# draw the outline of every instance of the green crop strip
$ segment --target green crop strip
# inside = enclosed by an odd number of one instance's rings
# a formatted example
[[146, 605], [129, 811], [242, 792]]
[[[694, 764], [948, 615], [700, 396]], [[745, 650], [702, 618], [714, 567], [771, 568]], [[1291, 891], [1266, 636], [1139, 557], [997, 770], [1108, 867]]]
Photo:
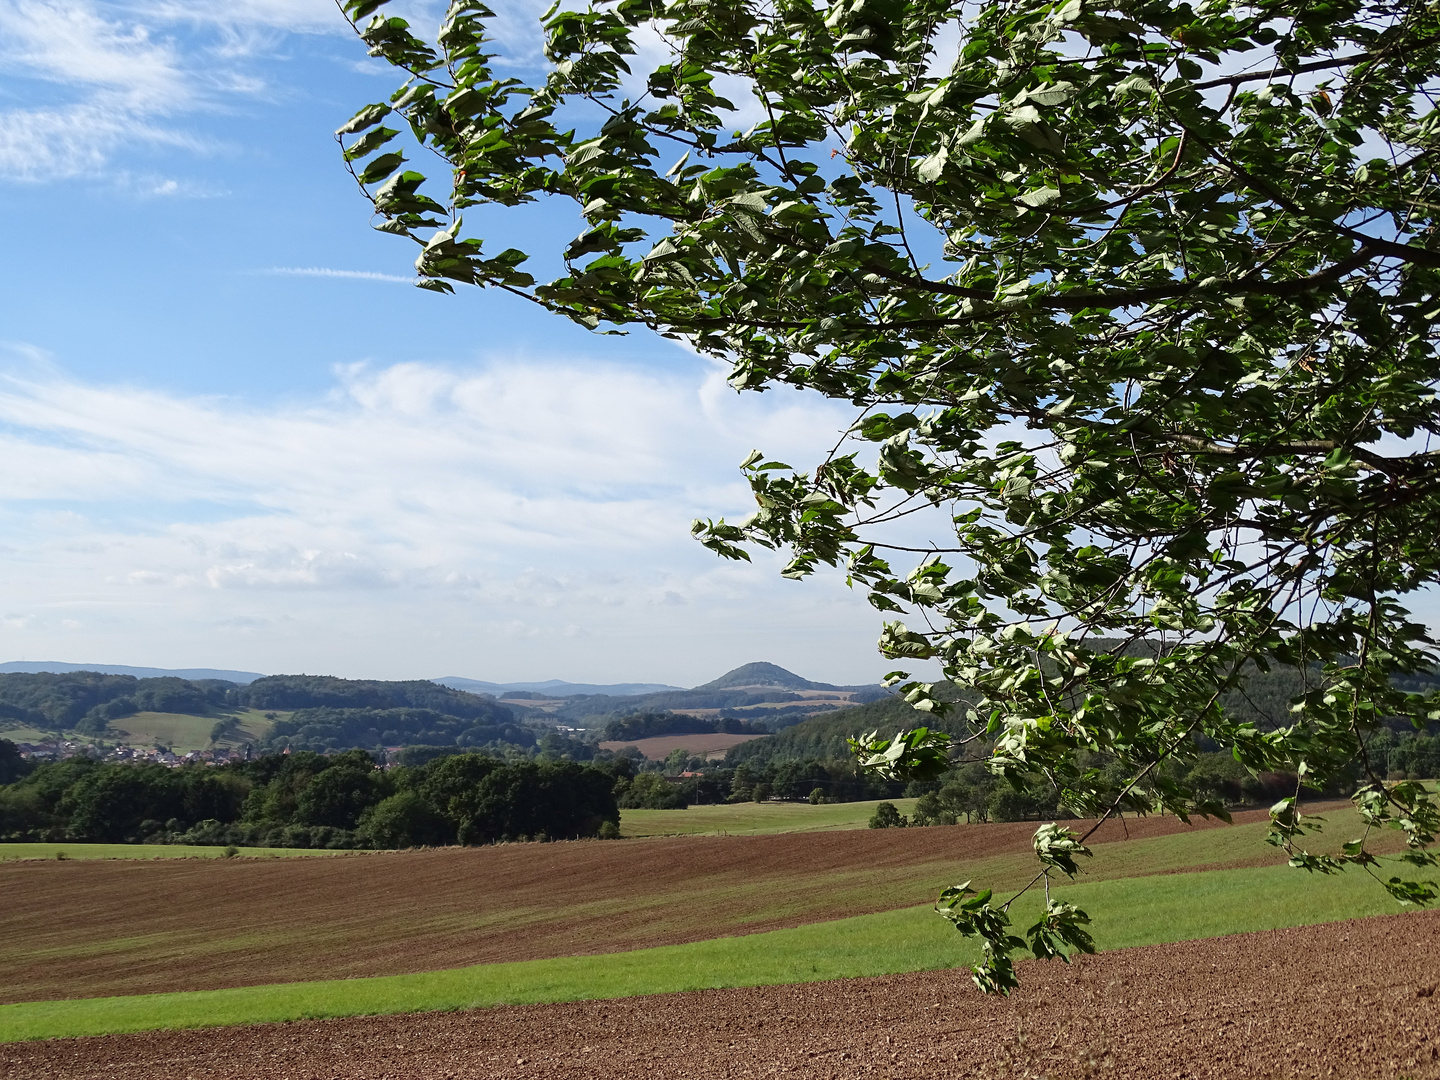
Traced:
[[[700, 989], [803, 982], [938, 969], [973, 962], [974, 949], [924, 906], [758, 934], [619, 953], [488, 965], [408, 975], [257, 986], [222, 990], [22, 1003], [0, 1006], [0, 1042], [138, 1031], [622, 997]], [[1065, 887], [1064, 894], [1097, 915], [1097, 944], [1108, 949], [1273, 929], [1402, 910], [1365, 875], [1309, 876], [1280, 866], [1093, 882]], [[1037, 910], [1028, 897], [1012, 913], [1020, 925]]]

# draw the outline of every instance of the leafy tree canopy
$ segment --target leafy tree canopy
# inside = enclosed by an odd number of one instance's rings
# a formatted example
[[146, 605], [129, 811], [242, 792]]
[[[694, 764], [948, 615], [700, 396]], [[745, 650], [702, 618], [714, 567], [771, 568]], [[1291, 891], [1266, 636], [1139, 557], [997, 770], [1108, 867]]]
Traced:
[[[1370, 825], [1403, 827], [1420, 866], [1440, 819], [1418, 784], [1389, 786], [1364, 755], [1363, 737], [1387, 717], [1434, 718], [1440, 699], [1397, 680], [1433, 666], [1432, 641], [1403, 604], [1440, 571], [1435, 329], [1439, 308], [1440, 10], [1413, 0], [1202, 0], [1010, 0], [993, 4], [940, 0], [601, 0], [546, 15], [545, 71], [529, 85], [495, 61], [483, 3], [455, 0], [435, 36], [422, 38], [378, 0], [344, 3], [371, 52], [405, 71], [405, 85], [340, 128], [345, 155], [385, 231], [414, 240], [420, 286], [447, 292], [458, 282], [504, 289], [604, 333], [642, 325], [731, 363], [736, 388], [802, 387], [855, 404], [856, 419], [825, 458], [806, 470], [755, 453], [743, 464], [759, 508], [743, 521], [697, 521], [694, 534], [724, 557], [744, 559], [751, 544], [789, 551], [791, 577], [838, 565], [887, 613], [880, 649], [898, 660], [932, 660], [974, 700], [947, 710], [922, 682], [905, 685], [907, 698], [944, 718], [894, 740], [871, 738], [858, 747], [871, 767], [891, 776], [936, 776], [962, 747], [985, 747], [990, 769], [1019, 786], [1040, 775], [1080, 813], [1216, 811], [1160, 763], [1194, 756], [1200, 735], [1227, 747], [1251, 770], [1288, 770], [1321, 786], [1360, 758], [1359, 806]], [[1008, 903], [962, 885], [941, 897], [946, 916], [987, 946], [974, 977], [985, 990], [1009, 990], [1015, 949], [1050, 957], [1090, 948], [1085, 914], [1057, 900], [1022, 938], [1008, 927]], [[585, 227], [563, 250], [541, 252], [559, 276], [537, 282], [520, 250], [486, 253], [464, 211], [573, 199]], [[1360, 842], [1331, 857], [1306, 850], [1307, 821], [1290, 798], [1274, 807], [1274, 839], [1306, 870], [1364, 866], [1401, 901], [1431, 901], [1436, 889], [1380, 870]], [[1290, 721], [1269, 731], [1231, 715], [1221, 698], [1272, 663], [1293, 665], [1304, 677]], [[1073, 873], [1084, 839], [1049, 825], [1035, 835], [1042, 876]], [[442, 162], [439, 183], [405, 167], [403, 129]], [[1099, 752], [1122, 764], [1120, 783], [1076, 763]], [[661, 61], [637, 71], [641, 43]]]
[[343, 679], [331, 676], [280, 675], [259, 678], [230, 695], [236, 702], [255, 709], [360, 708], [383, 709], [405, 708], [428, 709], [454, 717], [473, 718], [488, 722], [511, 718], [513, 714], [489, 696], [470, 693], [425, 680], [393, 681]]
[[368, 747], [401, 744], [482, 746], [494, 742], [505, 742], [520, 747], [533, 747], [537, 741], [534, 733], [515, 723], [510, 710], [491, 701], [482, 701], [483, 709], [464, 705], [467, 716], [455, 716], [425, 708], [309, 708], [297, 710], [291, 717], [274, 722], [264, 744], [269, 747], [289, 746], [295, 749], [322, 750], [327, 748]]

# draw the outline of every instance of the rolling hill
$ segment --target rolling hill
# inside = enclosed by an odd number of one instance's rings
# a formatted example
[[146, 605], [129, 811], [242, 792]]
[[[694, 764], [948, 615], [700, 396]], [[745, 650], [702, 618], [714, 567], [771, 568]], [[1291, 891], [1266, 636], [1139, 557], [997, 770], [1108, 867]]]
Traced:
[[707, 719], [722, 718], [743, 719], [778, 730], [817, 714], [890, 697], [890, 693], [877, 685], [839, 686], [811, 681], [772, 663], [756, 662], [733, 669], [718, 678], [694, 688], [627, 697], [588, 695], [548, 701], [531, 700], [526, 702], [565, 721], [593, 728], [616, 716], [640, 712], [674, 712]]
[[52, 661], [15, 661], [0, 664], [0, 673], [46, 673], [63, 674], [86, 671], [114, 675], [127, 675], [139, 678], [173, 677], [189, 680], [221, 680], [243, 685], [263, 677], [260, 673], [223, 669], [198, 668], [174, 669], [122, 665], [86, 664]]
[[429, 681], [456, 689], [502, 697], [511, 694], [544, 699], [552, 699], [588, 695], [598, 695], [614, 697], [629, 697], [684, 689], [666, 684], [646, 683], [580, 684], [557, 680], [529, 682], [496, 683], [455, 676], [446, 676]]

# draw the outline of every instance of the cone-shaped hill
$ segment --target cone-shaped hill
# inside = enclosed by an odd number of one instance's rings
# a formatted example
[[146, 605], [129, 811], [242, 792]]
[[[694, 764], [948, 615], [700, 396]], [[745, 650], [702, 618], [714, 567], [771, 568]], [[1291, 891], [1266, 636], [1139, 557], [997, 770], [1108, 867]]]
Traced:
[[766, 662], [753, 662], [735, 668], [711, 682], [692, 688], [696, 691], [706, 691], [757, 687], [769, 687], [793, 690], [837, 690], [842, 688], [829, 684], [810, 681], [777, 665]]

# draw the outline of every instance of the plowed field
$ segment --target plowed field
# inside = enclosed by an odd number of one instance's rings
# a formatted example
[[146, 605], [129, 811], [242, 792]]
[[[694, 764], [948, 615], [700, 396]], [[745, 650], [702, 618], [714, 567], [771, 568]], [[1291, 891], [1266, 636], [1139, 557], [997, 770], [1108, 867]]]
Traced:
[[7, 1080], [201, 1078], [395, 1080], [711, 1080], [771, 1077], [910, 1080], [949, 1078], [1107, 1077], [1116, 1080], [1259, 1080], [1307, 1078], [1432, 1080], [1440, 1075], [1440, 913], [1428, 912], [1134, 949], [1081, 958], [1073, 965], [1021, 963], [1022, 989], [1009, 999], [982, 998], [962, 973], [948, 972], [563, 1004], [0, 1045], [0, 1072]]
[[711, 734], [684, 734], [657, 736], [628, 741], [612, 741], [599, 743], [600, 749], [619, 750], [630, 745], [637, 748], [646, 758], [663, 761], [676, 749], [684, 749], [689, 753], [707, 758], [720, 757], [731, 747], [768, 736], [756, 734], [715, 733]]
[[[9, 863], [0, 866], [0, 1002], [85, 997], [424, 971], [490, 962], [617, 951], [774, 929], [932, 901], [939, 888], [973, 874], [998, 887], [1029, 878], [1034, 823], [1017, 824], [737, 837], [681, 837], [450, 849], [305, 860], [219, 860]], [[1205, 822], [1189, 829], [1170, 817], [1106, 823], [1089, 870], [1098, 878], [1217, 866], [1261, 865], [1280, 857], [1260, 840], [1263, 811], [1238, 816], [1234, 829]]]

